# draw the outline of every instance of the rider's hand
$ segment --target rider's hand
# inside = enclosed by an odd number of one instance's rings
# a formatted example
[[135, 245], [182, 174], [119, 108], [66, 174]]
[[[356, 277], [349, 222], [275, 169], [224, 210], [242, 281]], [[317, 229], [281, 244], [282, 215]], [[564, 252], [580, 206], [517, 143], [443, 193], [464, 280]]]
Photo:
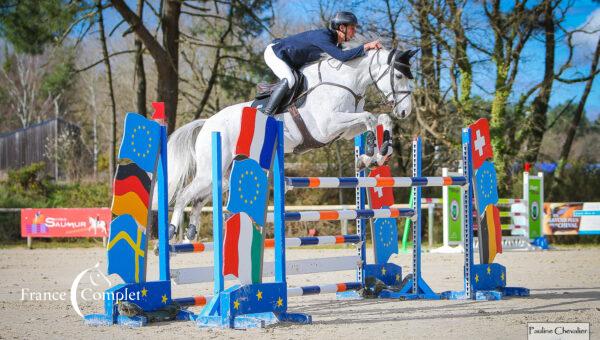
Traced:
[[373, 49], [380, 49], [382, 48], [382, 44], [377, 40], [370, 42], [365, 44], [364, 46], [364, 50], [367, 51]]

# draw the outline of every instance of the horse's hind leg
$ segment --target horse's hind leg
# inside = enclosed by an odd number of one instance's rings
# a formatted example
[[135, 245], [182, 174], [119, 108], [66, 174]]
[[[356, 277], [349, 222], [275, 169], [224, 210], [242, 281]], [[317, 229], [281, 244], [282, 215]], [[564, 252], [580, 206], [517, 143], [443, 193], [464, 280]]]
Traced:
[[190, 242], [196, 239], [198, 226], [202, 225], [201, 224], [201, 216], [202, 210], [205, 205], [209, 201], [210, 197], [207, 196], [201, 197], [195, 201], [192, 210], [190, 217], [189, 224], [186, 230], [186, 237]]
[[[189, 185], [182, 190], [181, 193], [175, 202], [175, 206], [171, 220], [171, 224], [177, 228], [181, 222], [181, 219], [183, 215], [183, 210], [192, 202], [194, 202], [194, 207], [190, 221], [190, 224], [186, 231], [185, 240], [190, 241], [196, 237], [196, 226], [192, 223], [197, 220], [200, 212], [195, 211], [198, 206], [200, 211], [202, 210], [202, 206], [207, 202], [210, 197], [211, 190], [210, 185], [210, 179], [205, 176], [196, 176]], [[174, 224], [175, 222], [179, 224]]]
[[183, 210], [192, 202], [200, 200], [205, 200], [205, 197], [208, 197], [210, 193], [210, 180], [200, 176], [196, 176], [188, 186], [183, 189], [176, 199], [173, 213], [169, 230], [169, 238], [171, 239], [177, 231], [183, 216]]

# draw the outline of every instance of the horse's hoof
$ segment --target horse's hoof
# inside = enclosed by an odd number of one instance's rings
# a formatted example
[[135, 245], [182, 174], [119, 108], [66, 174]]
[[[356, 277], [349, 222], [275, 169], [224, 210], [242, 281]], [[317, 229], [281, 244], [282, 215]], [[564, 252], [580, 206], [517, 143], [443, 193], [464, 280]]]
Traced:
[[358, 172], [362, 171], [362, 170], [366, 169], [371, 162], [371, 157], [369, 157], [365, 155], [360, 155], [356, 160], [355, 167], [355, 171]]
[[171, 224], [169, 225], [168, 238], [169, 240], [173, 239], [174, 235], [175, 236], [177, 229], [177, 227], [175, 225]]
[[197, 233], [197, 229], [195, 225], [191, 224], [189, 225], [188, 226], [186, 232], [186, 237], [189, 241], [193, 241], [196, 237]]
[[381, 146], [380, 149], [380, 155], [385, 157], [389, 157], [393, 152], [393, 148], [391, 146], [391, 142], [389, 141], [384, 141]]
[[374, 132], [372, 131], [367, 131], [365, 134], [365, 154], [370, 157], [371, 157], [375, 154], [376, 142], [376, 136]]

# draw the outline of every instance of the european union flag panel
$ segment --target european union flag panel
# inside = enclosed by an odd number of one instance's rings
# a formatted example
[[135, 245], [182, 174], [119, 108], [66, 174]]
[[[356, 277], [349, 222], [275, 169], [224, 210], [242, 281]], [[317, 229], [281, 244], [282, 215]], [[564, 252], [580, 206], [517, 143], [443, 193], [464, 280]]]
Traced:
[[269, 170], [271, 166], [275, 147], [275, 143], [277, 136], [277, 124], [274, 118], [266, 115], [255, 108], [251, 107], [244, 107], [242, 113], [240, 133], [236, 145], [235, 155], [243, 155], [257, 161], [264, 170]]
[[141, 229], [131, 215], [126, 214], [117, 217], [111, 223], [109, 241], [107, 248], [108, 262], [107, 274], [116, 274], [120, 276], [125, 283], [137, 283], [145, 281], [147, 240], [145, 231]]
[[[393, 187], [375, 187], [368, 189], [369, 195], [369, 200], [371, 209], [379, 209], [392, 206], [394, 203]], [[389, 166], [384, 165], [375, 168], [369, 173], [369, 177], [378, 178], [384, 177], [389, 178], [391, 177], [391, 171]]]
[[227, 204], [227, 210], [233, 213], [244, 212], [248, 214], [258, 225], [264, 226], [266, 217], [267, 207], [267, 202], [269, 190], [268, 185], [268, 178], [266, 173], [255, 160], [249, 158], [241, 160], [234, 160], [230, 177], [230, 183], [229, 198]]
[[145, 311], [155, 311], [159, 309], [163, 309], [172, 303], [171, 296], [171, 281], [152, 281], [147, 282], [120, 284], [110, 288], [105, 291], [105, 305], [107, 311], [112, 311], [114, 306], [120, 301], [127, 301], [136, 304]]
[[472, 151], [473, 169], [476, 170], [480, 167], [485, 160], [493, 158], [493, 152], [490, 135], [488, 122], [486, 118], [481, 118], [474, 123], [468, 126], [471, 130], [471, 145]]
[[136, 113], [128, 113], [125, 119], [125, 124], [121, 146], [119, 153], [119, 158], [124, 158], [129, 159], [133, 162], [137, 163], [142, 169], [148, 172], [154, 172], [155, 167], [159, 151], [160, 143], [160, 125], [156, 122], [149, 120], [142, 116]]
[[281, 283], [262, 283], [241, 286], [234, 286], [226, 290], [222, 297], [221, 306], [225, 305], [228, 306], [229, 315], [232, 317], [238, 315], [269, 312], [285, 312], [287, 307], [287, 288], [285, 284]]
[[373, 229], [372, 231], [375, 257], [375, 264], [382, 264], [387, 263], [391, 255], [398, 253], [398, 231], [397, 220], [394, 218], [379, 218], [374, 220], [372, 225]]
[[476, 264], [472, 266], [473, 290], [495, 290], [499, 288], [506, 287], [506, 268], [500, 264], [494, 263], [488, 264]]
[[489, 204], [495, 205], [498, 201], [497, 178], [493, 162], [489, 161], [485, 161], [478, 170], [475, 171], [474, 180], [474, 192], [477, 206], [478, 216], [482, 216], [485, 209]]

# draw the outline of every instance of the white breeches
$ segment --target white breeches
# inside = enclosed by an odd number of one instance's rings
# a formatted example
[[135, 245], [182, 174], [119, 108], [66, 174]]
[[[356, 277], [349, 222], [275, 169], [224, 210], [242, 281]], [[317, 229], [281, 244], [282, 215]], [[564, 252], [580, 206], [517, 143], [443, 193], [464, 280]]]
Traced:
[[269, 44], [266, 48], [264, 52], [264, 58], [266, 63], [277, 77], [280, 79], [287, 79], [288, 83], [288, 87], [291, 89], [295, 83], [295, 78], [291, 68], [275, 54], [272, 48], [273, 44]]

